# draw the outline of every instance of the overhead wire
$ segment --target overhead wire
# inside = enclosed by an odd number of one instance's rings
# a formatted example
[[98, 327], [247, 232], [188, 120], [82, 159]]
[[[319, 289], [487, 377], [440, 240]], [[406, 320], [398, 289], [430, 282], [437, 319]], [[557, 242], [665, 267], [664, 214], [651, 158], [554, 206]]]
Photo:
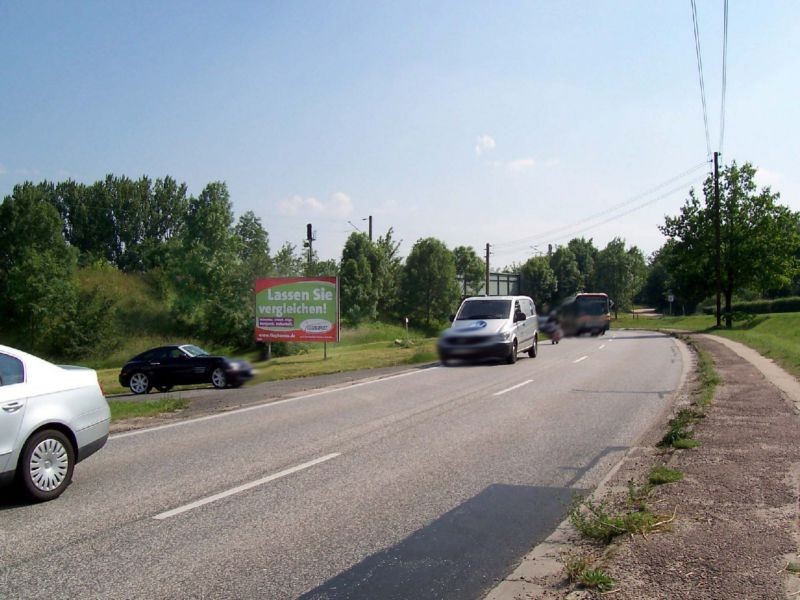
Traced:
[[[562, 226], [539, 232], [533, 235], [492, 245], [496, 250], [501, 250], [505, 253], [525, 248], [535, 241], [540, 241], [544, 239], [561, 239], [560, 233], [567, 230], [573, 230], [580, 225], [591, 222], [603, 217], [608, 217], [609, 213], [613, 213], [655, 193], [668, 186], [693, 174], [701, 168], [706, 168], [709, 162], [703, 161], [641, 193], [635, 195], [623, 201], [605, 208], [586, 217]], [[611, 219], [634, 212], [637, 208], [617, 215]], [[648, 201], [640, 206], [644, 207], [654, 201]], [[685, 187], [685, 181], [679, 189]], [[590, 228], [597, 226], [593, 224]]]
[[705, 130], [707, 149], [707, 156], [711, 156], [712, 153], [711, 148], [706, 97], [700, 43], [700, 38], [698, 21], [697, 17], [696, 0], [690, 0], [691, 4], [694, 30], [695, 46], [698, 72], [700, 85], [701, 97]]
[[726, 93], [727, 83], [727, 57], [728, 35], [728, 0], [724, 0], [724, 23], [723, 46], [722, 75], [722, 83], [720, 129], [719, 151], [722, 155], [723, 149], [725, 126]]

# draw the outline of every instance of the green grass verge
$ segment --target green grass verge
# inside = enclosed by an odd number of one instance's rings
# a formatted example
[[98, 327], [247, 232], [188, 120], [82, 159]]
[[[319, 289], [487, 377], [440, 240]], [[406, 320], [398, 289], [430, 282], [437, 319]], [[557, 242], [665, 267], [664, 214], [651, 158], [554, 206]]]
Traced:
[[108, 401], [111, 411], [111, 418], [112, 422], [131, 418], [154, 416], [165, 413], [175, 412], [184, 409], [188, 404], [188, 400], [182, 399], [165, 398], [157, 400], [131, 401], [122, 401], [111, 399]]
[[800, 378], [800, 313], [773, 313], [760, 315], [747, 315], [735, 321], [732, 329], [716, 328], [716, 321], [714, 315], [698, 315], [685, 317], [633, 318], [629, 315], [623, 316], [611, 323], [613, 328], [633, 328], [653, 330], [675, 329], [719, 335], [742, 343], [754, 349], [764, 356], [771, 358], [782, 367], [796, 377]]

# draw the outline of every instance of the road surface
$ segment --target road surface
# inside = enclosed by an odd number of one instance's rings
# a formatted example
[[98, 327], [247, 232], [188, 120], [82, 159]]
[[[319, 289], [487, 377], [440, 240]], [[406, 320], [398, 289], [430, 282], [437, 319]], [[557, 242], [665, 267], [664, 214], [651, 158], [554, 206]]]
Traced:
[[574, 495], [591, 489], [666, 409], [681, 382], [685, 361], [677, 341], [659, 334], [613, 330], [603, 337], [564, 339], [560, 345], [541, 344], [537, 359], [521, 355], [517, 364], [467, 364], [419, 369], [342, 388], [311, 391], [299, 396], [200, 419], [112, 436], [104, 449], [76, 467], [73, 483], [58, 501], [33, 506], [0, 501], [0, 598], [481, 598], [536, 543], [546, 537], [564, 517]]

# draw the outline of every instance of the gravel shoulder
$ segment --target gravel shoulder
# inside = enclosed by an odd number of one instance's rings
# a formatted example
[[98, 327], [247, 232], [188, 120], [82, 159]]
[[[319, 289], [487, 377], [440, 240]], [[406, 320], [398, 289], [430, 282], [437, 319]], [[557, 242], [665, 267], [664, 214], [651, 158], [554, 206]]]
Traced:
[[[641, 600], [658, 599], [770, 599], [797, 598], [800, 593], [800, 578], [789, 564], [800, 564], [798, 526], [798, 491], [800, 484], [800, 423], [796, 382], [770, 362], [737, 343], [712, 336], [698, 335], [691, 339], [711, 355], [722, 381], [711, 404], [695, 429], [695, 438], [702, 443], [697, 449], [661, 451], [654, 444], [667, 429], [666, 420], [643, 437], [642, 446], [633, 449], [593, 494], [593, 500], [609, 506], [624, 507], [629, 496], [628, 481], [643, 485], [652, 466], [662, 464], [684, 473], [684, 481], [656, 487], [647, 502], [650, 509], [670, 521], [667, 533], [625, 535], [606, 547], [584, 540], [566, 520], [546, 542], [533, 549], [518, 568], [487, 597], [493, 600], [532, 598]], [[615, 579], [615, 587], [607, 593], [581, 589], [568, 581], [564, 567], [564, 556], [593, 556], [594, 565]], [[677, 398], [676, 410], [688, 404], [693, 382], [688, 382], [686, 396]]]

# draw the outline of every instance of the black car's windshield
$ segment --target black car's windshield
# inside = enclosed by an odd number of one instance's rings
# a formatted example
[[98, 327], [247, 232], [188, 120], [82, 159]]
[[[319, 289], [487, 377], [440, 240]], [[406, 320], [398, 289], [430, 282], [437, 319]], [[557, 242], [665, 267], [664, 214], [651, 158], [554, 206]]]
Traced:
[[511, 300], [480, 300], [478, 301], [465, 302], [457, 316], [457, 320], [492, 319], [504, 319], [508, 318], [510, 312]]
[[185, 345], [180, 348], [185, 352], [192, 357], [207, 356], [210, 354], [201, 348], [194, 345]]

